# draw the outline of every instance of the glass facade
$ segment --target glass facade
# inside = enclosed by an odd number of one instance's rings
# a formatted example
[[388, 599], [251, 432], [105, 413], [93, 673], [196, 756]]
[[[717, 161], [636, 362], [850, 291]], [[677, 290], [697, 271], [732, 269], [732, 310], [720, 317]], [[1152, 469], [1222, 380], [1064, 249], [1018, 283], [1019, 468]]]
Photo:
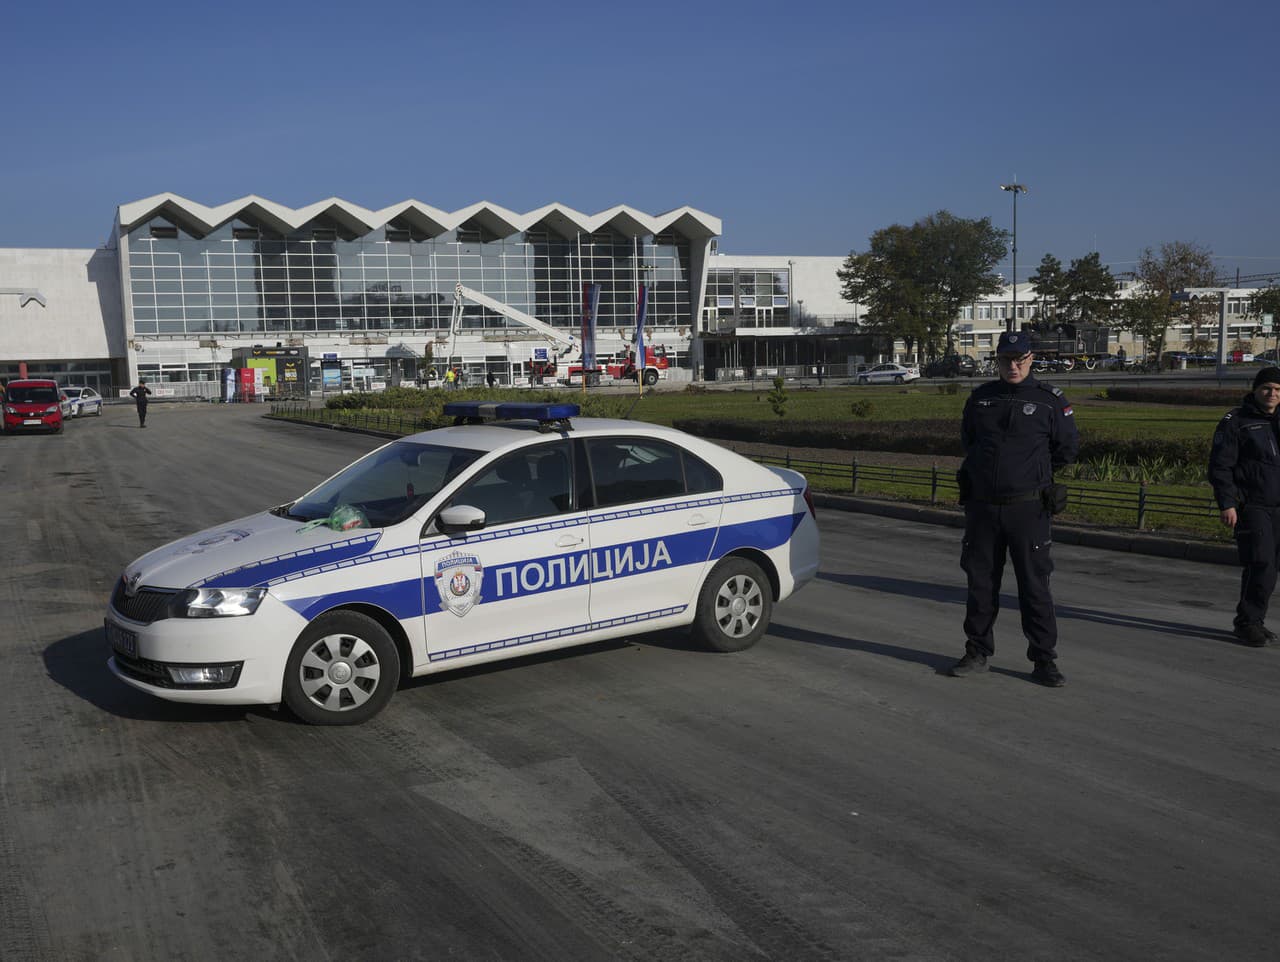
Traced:
[[790, 300], [791, 278], [789, 269], [773, 270], [712, 268], [708, 270], [706, 294], [704, 304], [705, 329], [711, 333], [741, 328], [789, 327], [793, 325]]
[[[580, 327], [582, 283], [600, 282], [599, 329], [634, 327], [637, 282], [649, 283], [648, 325], [671, 328], [691, 324], [690, 242], [680, 234], [670, 233], [632, 238], [610, 231], [566, 237], [536, 229], [500, 238], [475, 221], [438, 236], [425, 236], [411, 227], [392, 224], [355, 237], [340, 224], [317, 221], [285, 236], [240, 219], [202, 237], [196, 237], [159, 216], [129, 232], [128, 296], [137, 335], [199, 336], [223, 333], [321, 334], [325, 332], [431, 332], [449, 329], [456, 283], [473, 288], [550, 324], [572, 330]], [[484, 332], [521, 326], [478, 305], [464, 302], [462, 330]]]

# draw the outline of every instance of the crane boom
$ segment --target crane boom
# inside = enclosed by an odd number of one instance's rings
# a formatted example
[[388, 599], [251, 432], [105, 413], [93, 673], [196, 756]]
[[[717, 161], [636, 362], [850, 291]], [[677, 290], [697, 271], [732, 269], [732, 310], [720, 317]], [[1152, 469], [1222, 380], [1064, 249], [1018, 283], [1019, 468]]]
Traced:
[[558, 354], [562, 356], [577, 347], [577, 341], [573, 335], [559, 329], [487, 295], [458, 283], [455, 287], [455, 297], [453, 317], [453, 326], [455, 331], [460, 329], [463, 300], [467, 300], [485, 307], [532, 329], [562, 347]]

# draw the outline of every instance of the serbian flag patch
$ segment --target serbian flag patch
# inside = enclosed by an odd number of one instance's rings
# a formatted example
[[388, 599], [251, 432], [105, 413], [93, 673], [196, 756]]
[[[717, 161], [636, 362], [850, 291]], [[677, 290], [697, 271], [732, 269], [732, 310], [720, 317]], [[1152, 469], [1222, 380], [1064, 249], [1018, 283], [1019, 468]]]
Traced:
[[1063, 409], [1064, 416], [1073, 416], [1073, 410], [1072, 406], [1068, 405]]

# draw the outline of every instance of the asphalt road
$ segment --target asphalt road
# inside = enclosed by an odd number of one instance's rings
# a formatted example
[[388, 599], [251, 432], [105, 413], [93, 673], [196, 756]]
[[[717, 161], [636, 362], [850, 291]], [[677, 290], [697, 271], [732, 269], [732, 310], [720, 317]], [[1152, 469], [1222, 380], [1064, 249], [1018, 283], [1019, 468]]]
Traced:
[[768, 638], [737, 656], [700, 652], [675, 633], [411, 681], [376, 721], [354, 729], [306, 728], [281, 710], [179, 707], [131, 691], [108, 674], [100, 621], [110, 587], [125, 562], [167, 539], [282, 501], [378, 442], [360, 436], [264, 421], [257, 406], [154, 405], [145, 431], [118, 405], [56, 437], [0, 438], [6, 565], [0, 587], [6, 626], [0, 644], [0, 959], [15, 960], [348, 959], [582, 960], [1275, 959], [1280, 930], [1275, 894], [1280, 877], [1280, 649], [1248, 650], [1228, 638], [1236, 577], [1234, 570], [1059, 546], [1056, 577], [1067, 688], [1049, 691], [1030, 683], [1015, 618], [1002, 618], [993, 673], [959, 681], [939, 673], [961, 653], [962, 588], [956, 530], [825, 511], [822, 576], [778, 610]]

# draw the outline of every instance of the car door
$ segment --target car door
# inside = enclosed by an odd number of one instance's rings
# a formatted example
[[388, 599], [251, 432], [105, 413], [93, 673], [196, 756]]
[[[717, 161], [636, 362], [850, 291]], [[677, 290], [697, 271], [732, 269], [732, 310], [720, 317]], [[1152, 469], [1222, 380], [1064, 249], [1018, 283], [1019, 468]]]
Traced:
[[691, 604], [715, 541], [721, 517], [723, 480], [717, 471], [675, 443], [643, 436], [591, 437], [582, 442], [590, 468], [592, 571], [590, 610], [593, 624], [614, 624], [620, 619], [638, 622], [679, 615]]
[[486, 512], [483, 528], [452, 537], [431, 529], [423, 543], [421, 557], [427, 654], [431, 662], [558, 646], [586, 636], [590, 587], [588, 523], [573, 498], [572, 457], [569, 441], [560, 439], [518, 449], [482, 467], [453, 494], [443, 507], [470, 505]]

